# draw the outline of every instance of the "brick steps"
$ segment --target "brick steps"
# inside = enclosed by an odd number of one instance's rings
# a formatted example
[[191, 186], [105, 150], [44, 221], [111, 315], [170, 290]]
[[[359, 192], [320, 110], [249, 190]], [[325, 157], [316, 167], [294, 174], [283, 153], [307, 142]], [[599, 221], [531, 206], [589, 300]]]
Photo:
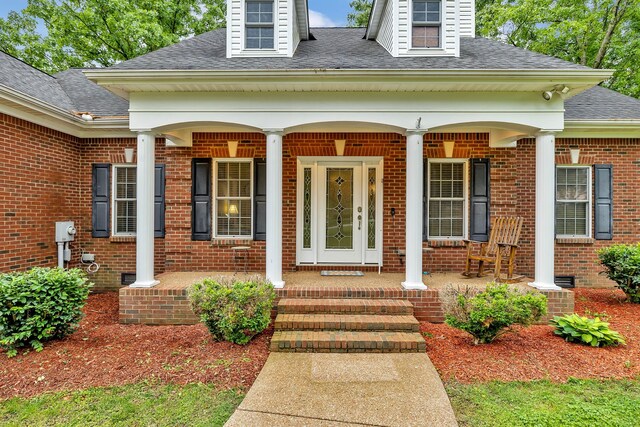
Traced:
[[295, 299], [285, 298], [280, 300], [278, 307], [278, 314], [310, 314], [314, 313], [337, 314], [368, 314], [391, 315], [413, 315], [413, 306], [409, 301], [403, 300], [384, 300], [362, 299]]
[[342, 330], [379, 331], [399, 331], [418, 332], [420, 324], [413, 315], [353, 315], [349, 314], [345, 315], [327, 314], [279, 314], [275, 320], [275, 330], [323, 330], [327, 331]]
[[295, 331], [275, 331], [271, 341], [270, 350], [281, 352], [342, 352], [346, 353], [353, 352], [426, 352], [426, 343], [419, 333], [413, 333], [389, 331]]
[[270, 347], [271, 351], [290, 352], [424, 352], [427, 345], [419, 332], [419, 323], [413, 315], [413, 305], [408, 300], [394, 299], [381, 299], [347, 298], [343, 299], [305, 298], [281, 298], [278, 304], [278, 314], [275, 321], [275, 330]]

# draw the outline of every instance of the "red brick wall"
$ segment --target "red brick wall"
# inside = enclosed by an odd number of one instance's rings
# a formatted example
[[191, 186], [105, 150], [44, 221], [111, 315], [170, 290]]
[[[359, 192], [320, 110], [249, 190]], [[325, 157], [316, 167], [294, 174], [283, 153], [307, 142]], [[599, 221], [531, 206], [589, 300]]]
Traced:
[[0, 113], [0, 272], [22, 270], [36, 266], [55, 266], [57, 262], [57, 251], [55, 241], [55, 221], [79, 220], [79, 142], [75, 137], [52, 130]]
[[[77, 226], [78, 231], [77, 242], [78, 251], [82, 250], [95, 254], [95, 260], [100, 266], [98, 272], [91, 275], [91, 279], [95, 284], [96, 289], [116, 289], [120, 287], [122, 272], [128, 272], [135, 273], [135, 237], [92, 238], [91, 234], [92, 228], [91, 220], [92, 216], [92, 163], [124, 164], [124, 148], [135, 148], [137, 143], [135, 138], [115, 138], [113, 139], [82, 139], [80, 154], [80, 222]], [[155, 238], [155, 272], [160, 273], [165, 270], [165, 256], [164, 239]], [[165, 139], [157, 139], [156, 144], [156, 162], [161, 164], [166, 162], [165, 153]], [[111, 216], [113, 216], [113, 209], [110, 210]], [[112, 170], [111, 179], [114, 179]]]

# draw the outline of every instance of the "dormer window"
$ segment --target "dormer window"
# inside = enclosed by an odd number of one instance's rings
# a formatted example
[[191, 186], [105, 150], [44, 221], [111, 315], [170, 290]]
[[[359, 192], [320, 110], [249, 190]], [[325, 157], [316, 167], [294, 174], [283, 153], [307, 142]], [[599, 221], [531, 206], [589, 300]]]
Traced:
[[259, 1], [247, 0], [246, 5], [245, 34], [245, 49], [274, 49], [274, 1]]
[[425, 0], [413, 0], [412, 15], [412, 48], [437, 48], [441, 47], [441, 1]]

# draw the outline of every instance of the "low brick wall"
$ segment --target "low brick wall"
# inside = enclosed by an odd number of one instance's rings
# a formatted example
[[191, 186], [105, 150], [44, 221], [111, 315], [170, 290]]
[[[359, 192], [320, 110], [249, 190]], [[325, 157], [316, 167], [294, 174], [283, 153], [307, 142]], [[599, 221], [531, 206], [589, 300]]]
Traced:
[[[191, 310], [187, 295], [186, 287], [180, 286], [169, 287], [163, 286], [148, 289], [124, 287], [120, 291], [120, 322], [126, 324], [171, 325], [192, 324], [198, 323], [198, 319]], [[414, 305], [414, 316], [420, 321], [426, 321], [441, 324], [444, 320], [438, 289], [431, 289], [423, 291], [417, 290], [405, 290], [399, 287], [389, 288], [373, 288], [369, 287], [349, 288], [331, 288], [315, 286], [309, 287], [295, 287], [276, 290], [277, 296], [272, 313], [274, 319], [277, 313], [275, 308], [280, 298], [353, 298], [376, 299], [401, 299], [408, 300]], [[566, 290], [542, 292], [548, 297], [548, 314], [540, 323], [545, 324], [554, 316], [574, 312], [574, 293]]]
[[125, 287], [120, 289], [119, 296], [119, 315], [120, 323], [127, 324], [170, 325], [198, 324], [199, 320], [192, 311], [188, 300], [186, 288], [169, 288], [160, 286], [148, 289]]

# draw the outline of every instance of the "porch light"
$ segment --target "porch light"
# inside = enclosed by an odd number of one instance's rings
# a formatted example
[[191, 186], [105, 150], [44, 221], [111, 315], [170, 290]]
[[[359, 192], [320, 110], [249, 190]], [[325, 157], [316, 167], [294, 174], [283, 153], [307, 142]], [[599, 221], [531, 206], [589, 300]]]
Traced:
[[229, 155], [231, 158], [235, 158], [237, 154], [238, 141], [227, 141], [229, 153]]
[[452, 158], [455, 144], [455, 141], [443, 141], [444, 149], [446, 158]]
[[571, 163], [573, 164], [577, 164], [579, 163], [580, 149], [576, 147], [570, 147], [569, 152], [570, 150]]
[[134, 149], [132, 148], [125, 148], [124, 150], [124, 154], [125, 162], [128, 163], [132, 163], [134, 158]]
[[229, 216], [234, 215], [238, 215], [238, 209], [236, 204], [230, 204], [228, 208], [228, 212], [227, 213]]
[[335, 140], [336, 155], [339, 156], [343, 156], [344, 154], [345, 147], [346, 143], [346, 140]]

